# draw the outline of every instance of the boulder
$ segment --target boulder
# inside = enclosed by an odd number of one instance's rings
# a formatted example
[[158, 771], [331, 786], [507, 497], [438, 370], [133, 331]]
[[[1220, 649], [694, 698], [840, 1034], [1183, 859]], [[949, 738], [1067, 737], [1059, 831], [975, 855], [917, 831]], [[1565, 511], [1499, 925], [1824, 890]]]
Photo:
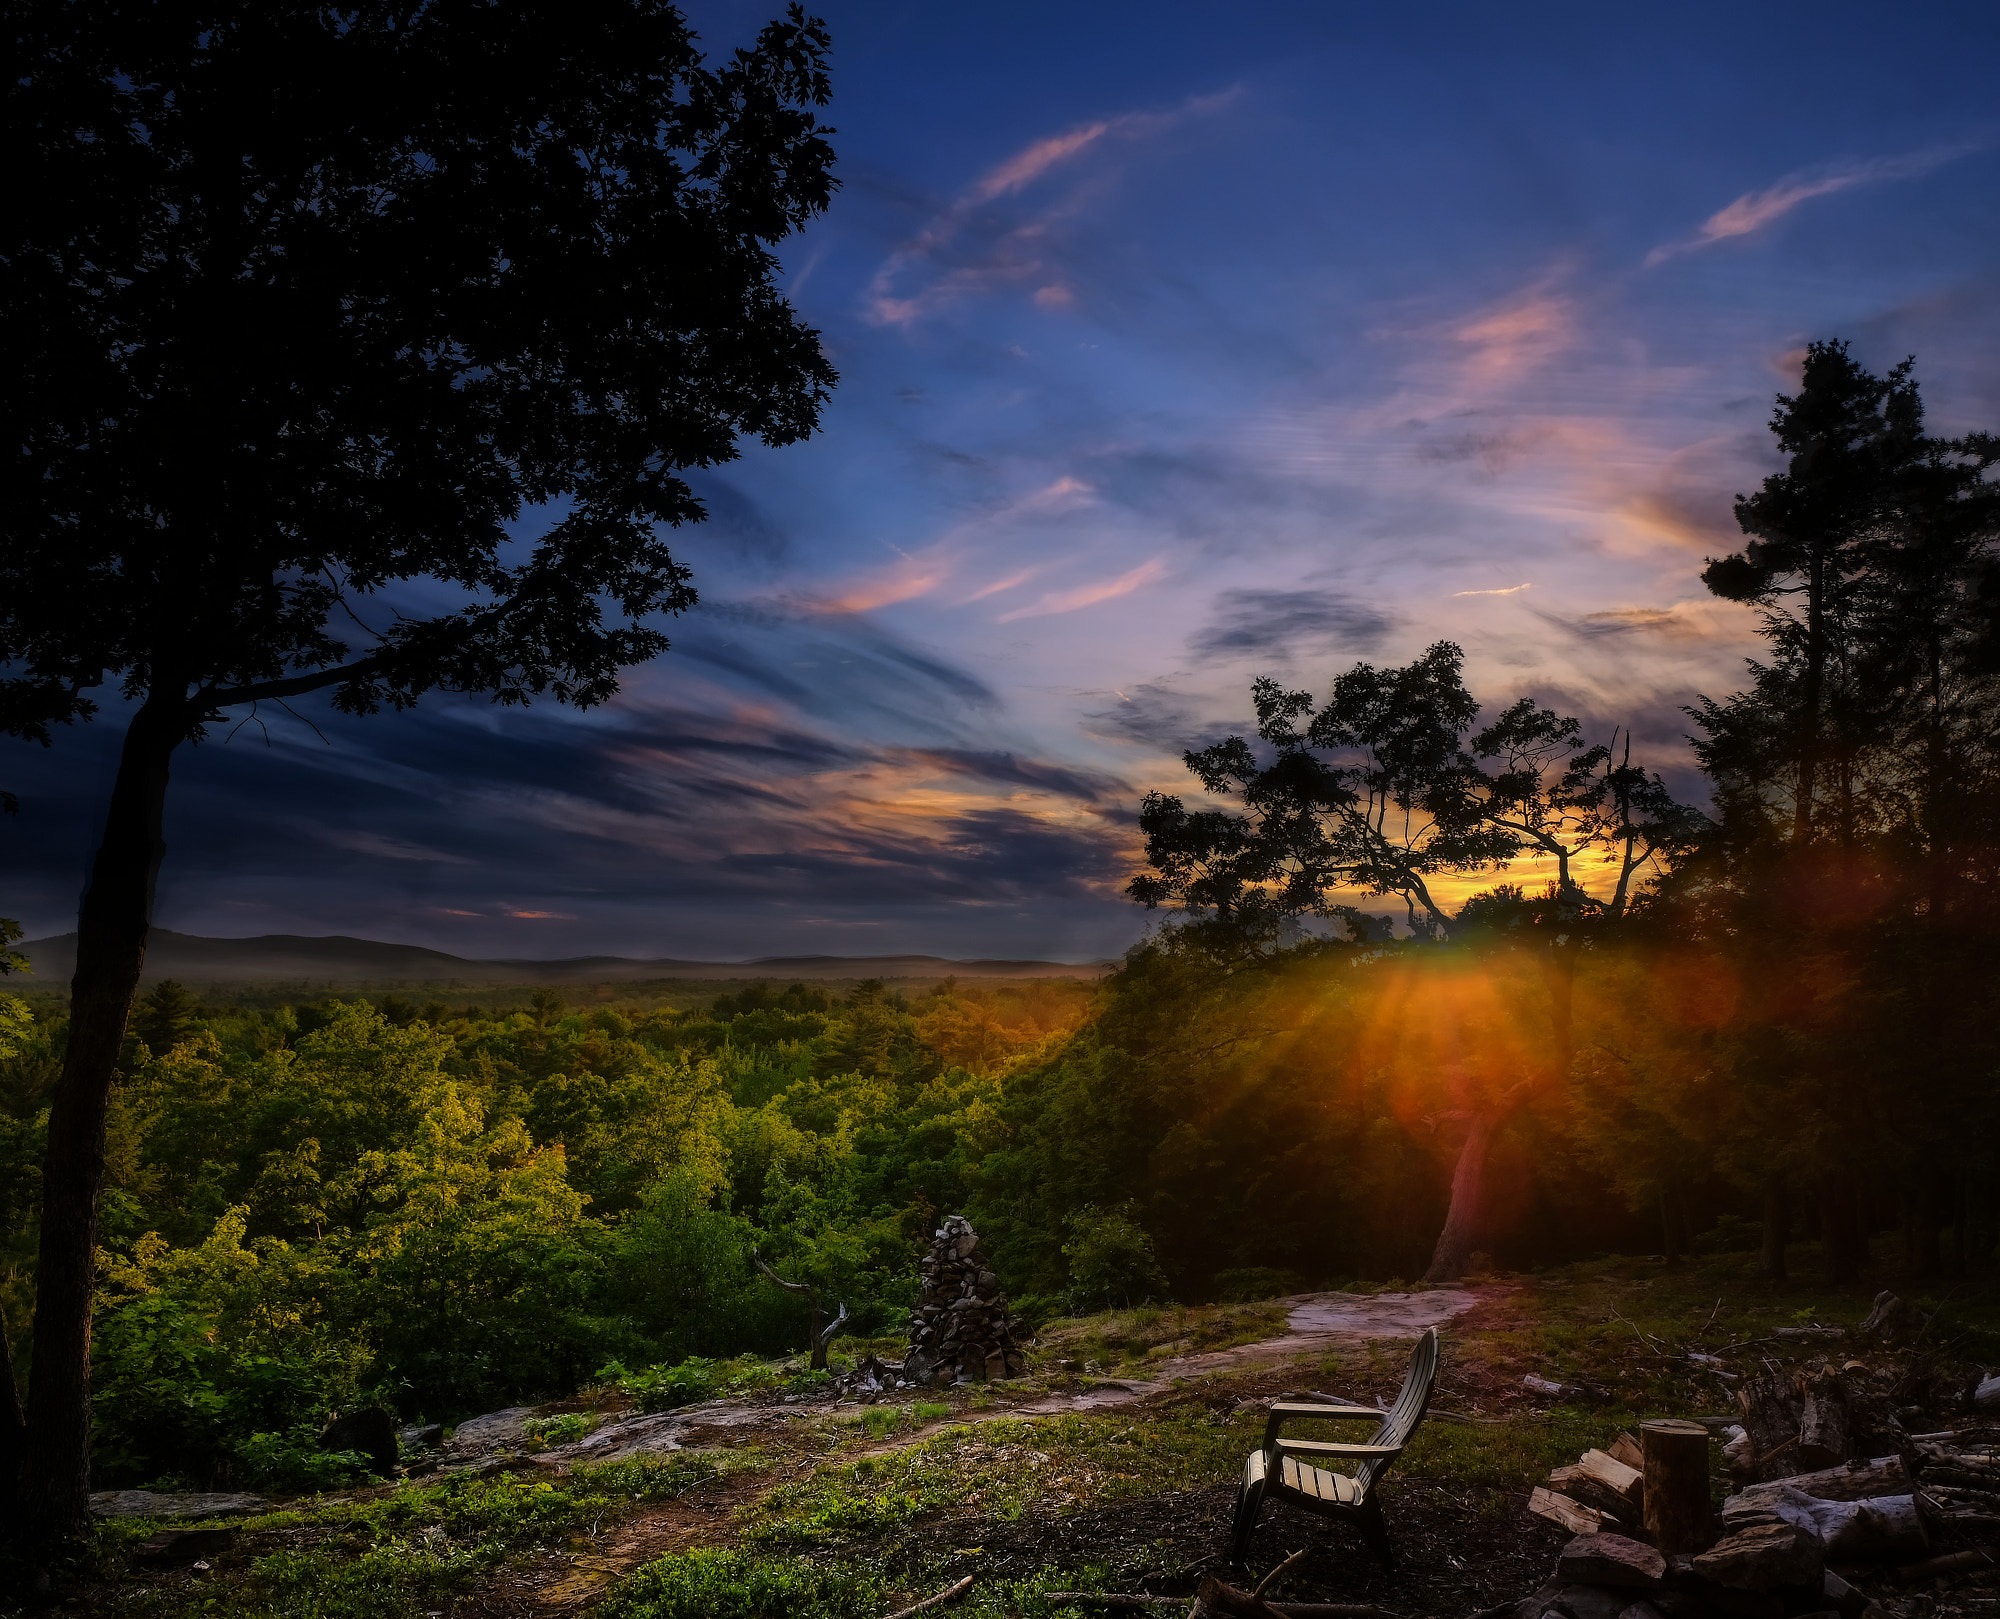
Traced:
[[394, 1475], [400, 1456], [395, 1420], [390, 1412], [380, 1407], [372, 1406], [341, 1413], [320, 1433], [318, 1442], [321, 1450], [359, 1452], [375, 1476], [387, 1478]]
[[1569, 1583], [1652, 1590], [1661, 1587], [1666, 1570], [1666, 1560], [1656, 1549], [1620, 1535], [1601, 1532], [1576, 1536], [1559, 1554], [1556, 1577]]
[[525, 1436], [524, 1423], [532, 1413], [532, 1408], [520, 1407], [501, 1410], [472, 1418], [458, 1425], [453, 1434], [451, 1444], [458, 1449], [490, 1449], [523, 1443]]
[[403, 1448], [413, 1450], [438, 1448], [443, 1442], [443, 1425], [438, 1423], [419, 1425], [411, 1425], [398, 1430], [397, 1437], [399, 1443]]
[[238, 1532], [232, 1528], [204, 1530], [167, 1530], [153, 1535], [132, 1550], [134, 1561], [153, 1567], [172, 1566], [214, 1556], [228, 1550], [234, 1544]]
[[1696, 1575], [1727, 1589], [1763, 1592], [1777, 1587], [1820, 1586], [1824, 1572], [1824, 1548], [1818, 1535], [1809, 1529], [1778, 1519], [1752, 1523], [1725, 1536], [1720, 1542], [1691, 1561]]
[[138, 1490], [94, 1492], [90, 1497], [90, 1511], [94, 1517], [200, 1519], [213, 1517], [257, 1514], [269, 1509], [270, 1503], [266, 1497], [245, 1493], [167, 1493]]

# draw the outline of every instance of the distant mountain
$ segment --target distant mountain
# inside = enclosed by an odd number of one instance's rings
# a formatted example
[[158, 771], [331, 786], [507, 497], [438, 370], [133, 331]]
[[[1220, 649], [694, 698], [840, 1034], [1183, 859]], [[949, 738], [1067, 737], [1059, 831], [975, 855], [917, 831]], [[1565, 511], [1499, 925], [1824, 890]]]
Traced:
[[[990, 959], [957, 960], [927, 955], [851, 957], [816, 955], [721, 962], [594, 956], [553, 960], [473, 960], [426, 948], [340, 936], [314, 937], [272, 935], [235, 939], [209, 938], [153, 929], [143, 979], [217, 983], [295, 981], [330, 987], [337, 985], [623, 983], [663, 979], [898, 979], [1055, 977], [1085, 979], [1098, 977], [1117, 964]], [[66, 987], [74, 971], [76, 935], [68, 932], [15, 946], [29, 957], [34, 973], [21, 987]]]

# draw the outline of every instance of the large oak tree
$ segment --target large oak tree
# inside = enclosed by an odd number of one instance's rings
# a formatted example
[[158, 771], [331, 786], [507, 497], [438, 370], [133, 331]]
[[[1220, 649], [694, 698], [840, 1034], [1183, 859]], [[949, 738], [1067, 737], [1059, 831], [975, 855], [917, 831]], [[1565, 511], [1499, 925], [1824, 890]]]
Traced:
[[[86, 1514], [90, 1315], [107, 1097], [144, 956], [171, 757], [228, 711], [320, 693], [360, 716], [441, 690], [591, 705], [616, 691], [618, 671], [665, 649], [658, 619], [695, 599], [660, 530], [703, 514], [681, 471], [731, 460], [743, 434], [781, 445], [811, 433], [835, 374], [776, 286], [772, 246], [826, 206], [831, 190], [825, 28], [798, 9], [712, 65], [679, 11], [662, 0], [348, 0], [319, 6], [296, 0], [15, 0], [16, 69], [8, 84], [15, 183], [0, 278], [18, 445], [0, 492], [0, 725], [34, 742], [98, 712], [89, 691], [115, 689], [128, 729], [80, 917], [67, 1056], [50, 1123], [22, 1501], [45, 1533], [76, 1527]], [[549, 519], [538, 540], [509, 539], [509, 525], [537, 510]]]

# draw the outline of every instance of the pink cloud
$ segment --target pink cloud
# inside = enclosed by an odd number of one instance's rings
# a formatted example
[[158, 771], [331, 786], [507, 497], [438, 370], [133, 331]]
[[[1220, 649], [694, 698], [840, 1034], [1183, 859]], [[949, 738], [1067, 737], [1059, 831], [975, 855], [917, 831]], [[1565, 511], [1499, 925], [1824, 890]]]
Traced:
[[1811, 199], [1867, 183], [1918, 177], [1959, 157], [1984, 148], [1985, 140], [1931, 148], [1814, 173], [1793, 174], [1762, 189], [1745, 193], [1706, 219], [1693, 237], [1653, 249], [1644, 263], [1650, 268], [1673, 257], [1754, 232]]
[[1001, 615], [997, 622], [1004, 623], [1024, 618], [1072, 612], [1126, 595], [1160, 578], [1166, 570], [1166, 559], [1157, 557], [1115, 578], [1079, 587], [1068, 591], [1046, 593], [1035, 603]]
[[1040, 283], [1034, 301], [1042, 308], [1069, 308], [1073, 293], [1048, 281], [1042, 245], [1050, 222], [1072, 210], [1062, 205], [1004, 234], [969, 262], [951, 267], [912, 294], [897, 291], [902, 280], [935, 265], [977, 211], [1003, 197], [1014, 196], [1108, 139], [1136, 140], [1160, 134], [1185, 119], [1213, 114], [1235, 100], [1235, 87], [1213, 95], [1192, 98], [1170, 112], [1126, 114], [1085, 124], [1063, 133], [1038, 139], [986, 172], [884, 262], [871, 280], [866, 300], [867, 316], [878, 324], [908, 326], [939, 309], [1013, 284]]

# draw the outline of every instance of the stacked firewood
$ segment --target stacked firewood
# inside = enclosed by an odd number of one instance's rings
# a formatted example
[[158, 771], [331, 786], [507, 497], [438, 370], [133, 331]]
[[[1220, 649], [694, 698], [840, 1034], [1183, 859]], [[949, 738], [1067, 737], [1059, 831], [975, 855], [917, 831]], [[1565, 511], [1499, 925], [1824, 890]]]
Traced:
[[1629, 1432], [1618, 1435], [1608, 1450], [1590, 1449], [1575, 1464], [1558, 1468], [1531, 1495], [1530, 1510], [1578, 1534], [1607, 1530], [1643, 1534], [1644, 1486], [1643, 1457], [1638, 1440]]

